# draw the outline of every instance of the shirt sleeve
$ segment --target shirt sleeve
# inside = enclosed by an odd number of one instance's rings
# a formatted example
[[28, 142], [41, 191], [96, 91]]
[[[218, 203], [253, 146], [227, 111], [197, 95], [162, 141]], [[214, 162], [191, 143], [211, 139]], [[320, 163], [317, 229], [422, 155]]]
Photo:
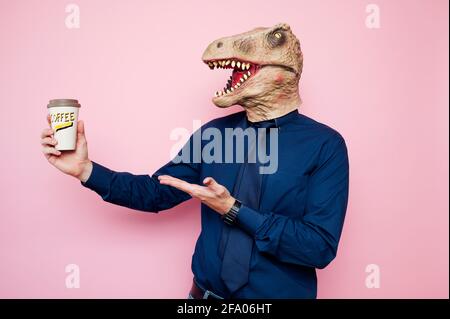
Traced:
[[339, 239], [341, 234], [348, 201], [349, 175], [349, 167], [347, 151], [344, 139], [338, 133], [332, 140], [326, 143], [321, 152], [318, 164], [310, 176], [308, 187], [307, 200], [303, 217], [296, 219], [270, 212], [261, 212], [242, 205], [237, 217], [237, 225], [253, 236], [258, 250], [276, 257], [280, 261], [318, 268], [325, 268], [336, 256]]
[[[152, 212], [158, 212], [162, 210], [168, 209], [182, 202], [191, 198], [188, 194], [170, 186], [159, 184], [158, 175], [170, 175], [181, 179], [191, 183], [198, 183], [200, 163], [195, 163], [191, 157], [182, 161], [171, 161], [161, 168], [151, 176], [147, 175], [136, 175], [126, 172], [117, 172], [109, 169], [97, 163], [93, 162], [93, 169], [89, 178], [82, 185], [94, 191], [106, 201], [115, 204], [137, 210]], [[185, 145], [178, 155], [180, 159], [183, 150], [186, 151], [192, 144], [192, 137], [189, 142]]]

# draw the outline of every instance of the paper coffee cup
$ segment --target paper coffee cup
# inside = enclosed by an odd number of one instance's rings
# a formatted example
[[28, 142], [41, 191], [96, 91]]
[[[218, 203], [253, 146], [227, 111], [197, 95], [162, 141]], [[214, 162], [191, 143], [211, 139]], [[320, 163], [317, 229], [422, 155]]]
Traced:
[[54, 99], [49, 101], [49, 104], [47, 105], [51, 120], [51, 127], [55, 132], [54, 137], [58, 142], [55, 148], [60, 151], [69, 150], [75, 150], [76, 148], [77, 126], [78, 116], [80, 105], [76, 99]]

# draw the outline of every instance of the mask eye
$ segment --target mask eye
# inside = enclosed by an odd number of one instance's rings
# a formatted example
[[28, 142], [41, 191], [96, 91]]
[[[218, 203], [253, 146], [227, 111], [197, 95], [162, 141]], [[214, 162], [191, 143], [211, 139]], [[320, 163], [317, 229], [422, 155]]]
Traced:
[[286, 39], [286, 37], [284, 33], [282, 31], [278, 30], [275, 30], [269, 33], [267, 38], [268, 42], [271, 47], [275, 47], [282, 46], [284, 43]]

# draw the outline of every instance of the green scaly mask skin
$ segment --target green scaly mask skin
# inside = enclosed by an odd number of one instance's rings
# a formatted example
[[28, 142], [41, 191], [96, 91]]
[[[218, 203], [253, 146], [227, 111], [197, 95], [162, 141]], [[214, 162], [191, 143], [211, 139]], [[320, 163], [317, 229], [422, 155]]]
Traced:
[[292, 32], [288, 24], [282, 23], [269, 28], [257, 28], [241, 34], [217, 39], [208, 46], [203, 54], [202, 60], [212, 69], [218, 68], [231, 69], [233, 73], [224, 88], [216, 92], [212, 101], [217, 107], [225, 108], [234, 105], [241, 105], [247, 112], [248, 118], [252, 121], [259, 121], [279, 117], [297, 108], [301, 102], [298, 90], [298, 83], [301, 75], [303, 63], [303, 57], [298, 39]]

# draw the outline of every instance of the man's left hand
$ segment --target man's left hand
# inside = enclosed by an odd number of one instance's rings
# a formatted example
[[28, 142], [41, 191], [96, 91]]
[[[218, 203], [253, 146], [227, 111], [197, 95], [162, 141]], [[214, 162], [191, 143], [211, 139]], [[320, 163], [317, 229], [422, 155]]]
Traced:
[[223, 186], [219, 184], [211, 177], [206, 177], [203, 181], [204, 186], [189, 183], [180, 179], [167, 175], [160, 175], [158, 178], [161, 184], [171, 186], [187, 193], [192, 197], [199, 199], [203, 203], [222, 215], [227, 213], [231, 208], [235, 201], [227, 189]]

